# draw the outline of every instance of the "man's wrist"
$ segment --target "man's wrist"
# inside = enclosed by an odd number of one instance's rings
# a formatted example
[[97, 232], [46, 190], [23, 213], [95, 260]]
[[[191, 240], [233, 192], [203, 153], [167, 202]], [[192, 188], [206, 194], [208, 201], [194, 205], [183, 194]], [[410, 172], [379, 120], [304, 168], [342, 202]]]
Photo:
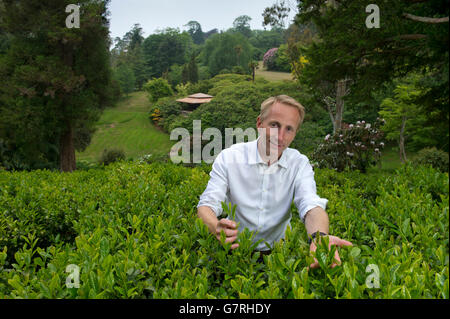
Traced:
[[317, 231], [317, 232], [312, 233], [309, 237], [308, 242], [309, 246], [315, 238], [316, 238], [316, 237], [318, 233], [321, 237], [323, 236], [327, 236], [328, 234], [326, 233]]

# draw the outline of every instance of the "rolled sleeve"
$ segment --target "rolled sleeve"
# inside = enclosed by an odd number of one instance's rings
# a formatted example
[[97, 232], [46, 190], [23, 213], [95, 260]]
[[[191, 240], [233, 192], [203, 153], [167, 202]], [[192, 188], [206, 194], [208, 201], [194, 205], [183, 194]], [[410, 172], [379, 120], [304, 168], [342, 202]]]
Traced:
[[208, 206], [213, 210], [217, 217], [221, 215], [223, 210], [221, 205], [221, 201], [226, 202], [228, 189], [228, 178], [225, 163], [224, 165], [223, 151], [217, 157], [212, 165], [212, 169], [210, 173], [210, 179], [205, 190], [201, 196], [198, 204], [197, 208], [201, 206]]
[[294, 184], [294, 203], [299, 211], [299, 215], [303, 223], [307, 212], [312, 209], [319, 206], [325, 210], [328, 202], [328, 200], [317, 195], [316, 188], [316, 184], [314, 178], [314, 172], [308, 160], [307, 160], [304, 166], [300, 168], [295, 179]]

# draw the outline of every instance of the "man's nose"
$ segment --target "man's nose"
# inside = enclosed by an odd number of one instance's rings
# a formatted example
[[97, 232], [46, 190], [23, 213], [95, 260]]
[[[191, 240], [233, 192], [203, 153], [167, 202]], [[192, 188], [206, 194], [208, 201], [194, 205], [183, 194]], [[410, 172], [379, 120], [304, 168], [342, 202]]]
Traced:
[[285, 134], [284, 129], [280, 128], [278, 131], [278, 139], [279, 143], [283, 143], [285, 138]]

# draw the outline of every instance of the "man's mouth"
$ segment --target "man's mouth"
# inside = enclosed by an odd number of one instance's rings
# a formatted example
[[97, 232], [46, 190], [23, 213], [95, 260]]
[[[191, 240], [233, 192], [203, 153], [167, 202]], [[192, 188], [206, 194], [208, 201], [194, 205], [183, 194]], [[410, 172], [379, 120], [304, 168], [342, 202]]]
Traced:
[[283, 145], [277, 143], [273, 141], [270, 141], [270, 145], [271, 143], [272, 145], [277, 147], [279, 149], [283, 148]]

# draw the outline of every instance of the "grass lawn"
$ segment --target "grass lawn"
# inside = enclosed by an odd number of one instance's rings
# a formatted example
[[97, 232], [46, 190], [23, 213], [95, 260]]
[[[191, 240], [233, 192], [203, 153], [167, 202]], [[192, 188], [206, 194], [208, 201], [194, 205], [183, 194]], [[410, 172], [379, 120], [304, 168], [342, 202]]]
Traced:
[[262, 77], [269, 81], [275, 81], [292, 80], [294, 79], [291, 73], [282, 72], [278, 72], [268, 71], [264, 68], [263, 63], [262, 61], [259, 61], [259, 68], [257, 69], [256, 70], [255, 74], [256, 78], [261, 77]]
[[98, 162], [104, 149], [109, 148], [117, 148], [121, 149], [125, 152], [126, 158], [136, 158], [145, 154], [160, 153], [168, 153], [171, 147], [177, 141], [170, 141], [169, 136], [156, 128], [150, 121], [148, 117], [148, 110], [150, 105], [145, 92], [134, 92], [128, 97], [121, 100], [116, 107], [105, 109], [97, 125], [97, 129], [88, 148], [82, 153], [76, 153], [77, 160], [92, 162]]

